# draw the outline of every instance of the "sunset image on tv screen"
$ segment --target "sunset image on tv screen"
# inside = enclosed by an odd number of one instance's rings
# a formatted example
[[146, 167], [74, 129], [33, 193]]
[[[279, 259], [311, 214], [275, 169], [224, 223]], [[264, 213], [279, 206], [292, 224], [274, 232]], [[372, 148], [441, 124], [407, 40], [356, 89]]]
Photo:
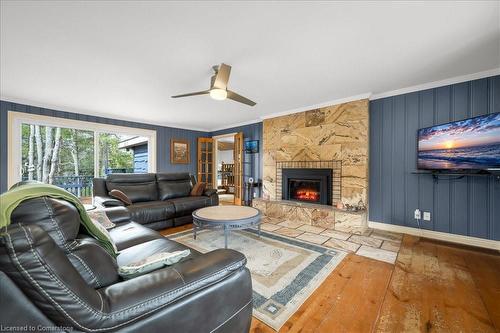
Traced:
[[487, 115], [421, 129], [418, 132], [418, 169], [493, 169], [500, 168], [500, 113]]

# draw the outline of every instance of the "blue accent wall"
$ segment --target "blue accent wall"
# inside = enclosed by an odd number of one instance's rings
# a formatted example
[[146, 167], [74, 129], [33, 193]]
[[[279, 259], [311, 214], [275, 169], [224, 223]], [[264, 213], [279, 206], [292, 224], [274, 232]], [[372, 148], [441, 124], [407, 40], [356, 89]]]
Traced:
[[477, 80], [370, 101], [370, 161], [369, 190], [369, 220], [403, 226], [418, 227], [413, 215], [416, 208], [431, 212], [432, 221], [421, 221], [421, 227], [425, 229], [494, 240], [500, 240], [500, 182], [491, 177], [467, 177], [455, 180], [440, 180], [436, 183], [430, 175], [420, 175], [412, 174], [416, 169], [417, 130], [420, 128], [491, 113], [500, 112], [500, 75], [488, 78]]
[[256, 180], [261, 180], [263, 172], [262, 153], [263, 123], [261, 122], [255, 123], [221, 130], [212, 132], [210, 136], [214, 136], [238, 132], [242, 132], [243, 134], [244, 141], [251, 140], [259, 140], [259, 153], [253, 154], [248, 154], [244, 153], [243, 170], [243, 174], [244, 182], [247, 182], [250, 177], [254, 178]]
[[[7, 126], [7, 115], [8, 111], [14, 111], [69, 119], [121, 126], [138, 128], [156, 130], [157, 134], [157, 172], [189, 172], [196, 175], [197, 143], [197, 137], [210, 137], [210, 132], [197, 131], [153, 125], [107, 118], [60, 111], [4, 101], [0, 101], [0, 194], [7, 190], [7, 169], [8, 165], [7, 156], [8, 143]], [[170, 141], [172, 138], [188, 140], [190, 143], [190, 164], [170, 164]]]

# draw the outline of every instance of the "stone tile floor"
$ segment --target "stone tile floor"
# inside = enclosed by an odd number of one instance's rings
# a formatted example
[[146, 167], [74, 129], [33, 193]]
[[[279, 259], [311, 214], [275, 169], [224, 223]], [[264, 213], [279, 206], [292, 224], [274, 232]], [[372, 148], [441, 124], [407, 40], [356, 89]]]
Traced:
[[268, 232], [275, 233], [332, 248], [341, 250], [374, 259], [394, 264], [401, 245], [403, 235], [400, 234], [367, 228], [359, 229], [347, 229], [342, 231], [323, 228], [324, 227], [313, 226], [296, 221], [292, 221], [264, 216], [262, 220], [261, 229]]

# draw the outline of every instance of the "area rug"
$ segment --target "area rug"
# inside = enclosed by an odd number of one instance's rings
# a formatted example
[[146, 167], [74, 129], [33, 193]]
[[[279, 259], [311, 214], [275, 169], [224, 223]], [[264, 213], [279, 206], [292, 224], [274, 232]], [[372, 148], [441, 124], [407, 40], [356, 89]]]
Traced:
[[[253, 287], [253, 315], [277, 331], [290, 318], [344, 258], [346, 253], [267, 232], [261, 232], [260, 238], [255, 230], [248, 229], [244, 231], [232, 231], [229, 236], [228, 247], [243, 253], [247, 259], [247, 267], [251, 271]], [[204, 230], [197, 233], [197, 240], [192, 239], [192, 231], [186, 231], [167, 236], [169, 238], [186, 245], [203, 253], [224, 247], [224, 239], [222, 230]]]

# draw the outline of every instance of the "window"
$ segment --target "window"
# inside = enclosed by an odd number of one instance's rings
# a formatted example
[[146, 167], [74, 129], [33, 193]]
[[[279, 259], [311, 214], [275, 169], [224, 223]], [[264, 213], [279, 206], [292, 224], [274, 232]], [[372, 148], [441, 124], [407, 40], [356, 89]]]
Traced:
[[56, 185], [65, 189], [81, 198], [90, 198], [92, 194], [92, 178], [105, 176], [111, 173], [133, 173], [154, 172], [156, 165], [154, 153], [156, 144], [156, 131], [107, 125], [13, 112], [9, 112], [9, 179], [9, 186], [21, 180], [35, 180]]
[[102, 177], [111, 173], [144, 173], [148, 172], [148, 141], [147, 137], [139, 136], [132, 136], [124, 134], [106, 133], [99, 133], [99, 148], [100, 146], [99, 163], [100, 167], [99, 174]]
[[80, 197], [87, 197], [92, 196], [92, 179], [94, 175], [94, 132], [67, 128], [37, 125], [21, 123], [22, 154], [21, 175], [21, 180], [34, 180], [59, 186]]

